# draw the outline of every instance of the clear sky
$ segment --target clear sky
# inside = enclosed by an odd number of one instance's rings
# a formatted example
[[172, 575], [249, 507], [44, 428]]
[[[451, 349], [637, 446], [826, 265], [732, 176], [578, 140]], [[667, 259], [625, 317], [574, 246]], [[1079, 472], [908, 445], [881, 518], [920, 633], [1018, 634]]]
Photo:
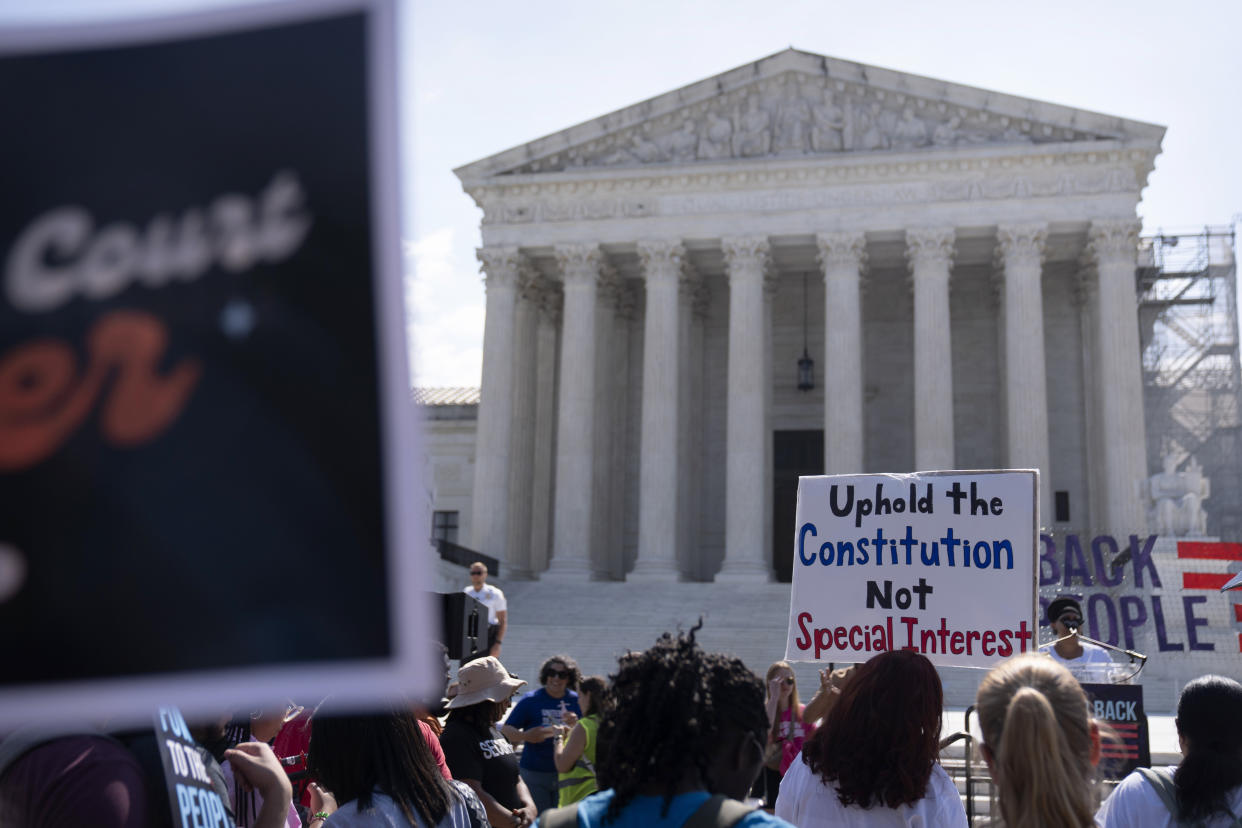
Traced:
[[[484, 295], [475, 257], [481, 213], [461, 190], [452, 168], [793, 46], [802, 50], [1168, 126], [1163, 148], [1139, 208], [1145, 232], [1230, 224], [1242, 209], [1242, 1], [1191, 0], [1177, 4], [1147, 0], [1046, 0], [1042, 2], [850, 0], [785, 1], [683, 0], [600, 2], [585, 0], [400, 0], [400, 26], [404, 216], [415, 383], [422, 385], [476, 385], [480, 376]], [[220, 6], [235, 0], [0, 0], [0, 24], [74, 21]]]

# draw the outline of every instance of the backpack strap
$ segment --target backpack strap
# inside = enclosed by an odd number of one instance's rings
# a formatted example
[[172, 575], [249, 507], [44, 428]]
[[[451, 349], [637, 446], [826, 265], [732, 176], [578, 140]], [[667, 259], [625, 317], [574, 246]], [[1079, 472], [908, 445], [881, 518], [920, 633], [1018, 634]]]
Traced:
[[1166, 768], [1156, 768], [1139, 767], [1135, 769], [1156, 792], [1169, 813], [1174, 825], [1180, 821], [1180, 813], [1177, 802], [1176, 793], [1176, 787], [1172, 776]]
[[567, 806], [550, 809], [543, 812], [539, 817], [538, 823], [541, 828], [578, 828], [578, 802]]
[[683, 824], [683, 828], [732, 828], [751, 813], [754, 809], [736, 800], [727, 797], [722, 794], [715, 794], [703, 803]]

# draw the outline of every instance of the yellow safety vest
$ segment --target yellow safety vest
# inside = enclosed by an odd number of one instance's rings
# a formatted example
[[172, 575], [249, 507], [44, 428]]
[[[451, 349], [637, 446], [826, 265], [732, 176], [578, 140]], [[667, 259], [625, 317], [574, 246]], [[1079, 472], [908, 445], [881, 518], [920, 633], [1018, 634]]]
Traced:
[[586, 737], [586, 743], [583, 753], [568, 773], [562, 773], [558, 775], [559, 806], [565, 806], [578, 802], [598, 790], [595, 768], [598, 723], [598, 716], [592, 715], [579, 720], [579, 724], [583, 727]]

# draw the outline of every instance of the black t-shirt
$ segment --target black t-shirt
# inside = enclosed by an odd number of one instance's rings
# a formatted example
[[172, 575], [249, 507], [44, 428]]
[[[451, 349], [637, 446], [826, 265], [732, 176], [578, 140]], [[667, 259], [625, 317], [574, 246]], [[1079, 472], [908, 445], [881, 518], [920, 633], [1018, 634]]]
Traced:
[[479, 781], [483, 789], [506, 808], [515, 809], [523, 806], [516, 789], [519, 778], [519, 761], [510, 743], [495, 727], [480, 729], [450, 717], [440, 738], [441, 746], [448, 766], [455, 779], [471, 779]]

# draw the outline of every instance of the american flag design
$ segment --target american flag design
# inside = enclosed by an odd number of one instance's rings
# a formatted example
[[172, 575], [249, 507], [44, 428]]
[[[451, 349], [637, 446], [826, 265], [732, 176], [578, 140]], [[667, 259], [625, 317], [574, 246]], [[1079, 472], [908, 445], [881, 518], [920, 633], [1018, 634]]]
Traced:
[[[1218, 592], [1238, 576], [1239, 564], [1242, 560], [1242, 544], [1236, 543], [1197, 541], [1178, 541], [1177, 546], [1177, 555], [1180, 560], [1205, 561], [1204, 571], [1183, 570], [1182, 575], [1182, 587], [1184, 591], [1203, 591], [1213, 593]], [[1235, 626], [1242, 627], [1242, 589], [1229, 592]], [[1219, 572], [1219, 565], [1206, 564], [1209, 561], [1227, 562], [1229, 571]], [[1242, 653], [1242, 630], [1238, 634], [1238, 649]]]

